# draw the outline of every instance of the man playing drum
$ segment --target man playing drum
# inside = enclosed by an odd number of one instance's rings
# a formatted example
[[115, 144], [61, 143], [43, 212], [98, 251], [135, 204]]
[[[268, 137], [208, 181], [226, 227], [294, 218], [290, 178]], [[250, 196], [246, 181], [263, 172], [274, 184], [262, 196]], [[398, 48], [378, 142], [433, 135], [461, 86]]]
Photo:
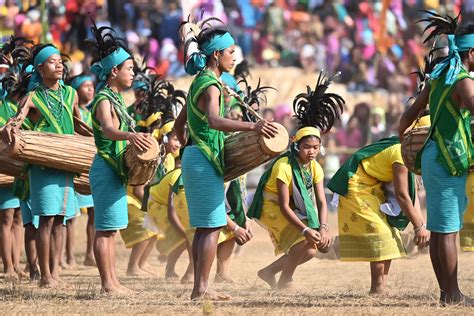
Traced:
[[115, 293], [126, 293], [131, 291], [119, 283], [115, 270], [115, 236], [118, 230], [127, 227], [128, 221], [126, 188], [127, 180], [127, 173], [123, 156], [128, 141], [140, 150], [146, 150], [152, 145], [146, 134], [128, 132], [129, 125], [133, 126], [133, 119], [126, 113], [126, 106], [121, 93], [132, 85], [134, 75], [133, 68], [134, 64], [131, 56], [120, 44], [108, 30], [98, 28], [94, 25], [92, 29], [95, 38], [91, 71], [96, 75], [99, 81], [97, 87], [98, 92], [92, 104], [92, 117], [95, 142], [98, 152], [94, 159], [90, 172], [90, 182], [95, 211], [94, 218], [96, 232], [94, 240], [94, 252], [102, 283], [102, 292]]
[[[218, 237], [221, 228], [227, 224], [224, 197], [224, 181], [223, 177], [224, 163], [224, 132], [245, 131], [254, 131], [266, 137], [272, 137], [278, 132], [273, 124], [265, 120], [256, 123], [236, 121], [224, 118], [223, 87], [218, 79], [224, 71], [229, 72], [234, 65], [234, 41], [229, 32], [209, 26], [198, 34], [193, 33], [190, 23], [186, 23], [182, 29], [182, 35], [186, 42], [186, 70], [189, 75], [197, 75], [190, 87], [186, 106], [180, 113], [175, 124], [175, 129], [181, 144], [187, 144], [183, 156], [182, 171], [191, 224], [196, 230], [192, 248], [195, 277], [191, 299], [207, 298], [213, 300], [229, 299], [229, 296], [218, 293], [208, 288], [208, 280], [212, 264], [216, 255]], [[188, 126], [190, 139], [186, 141], [184, 129], [186, 122]]]

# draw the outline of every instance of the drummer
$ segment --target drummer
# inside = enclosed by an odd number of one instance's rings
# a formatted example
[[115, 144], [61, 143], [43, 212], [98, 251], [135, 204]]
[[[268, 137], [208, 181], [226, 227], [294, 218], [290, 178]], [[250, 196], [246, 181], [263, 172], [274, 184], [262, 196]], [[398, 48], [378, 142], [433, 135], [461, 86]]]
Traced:
[[187, 144], [184, 127], [187, 121], [189, 132], [190, 140], [183, 153], [183, 179], [185, 187], [191, 225], [197, 229], [193, 243], [193, 253], [195, 272], [195, 278], [191, 299], [199, 299], [204, 298], [214, 300], [230, 299], [228, 295], [220, 294], [210, 289], [208, 282], [210, 271], [217, 249], [218, 236], [221, 228], [227, 224], [224, 200], [224, 165], [223, 160], [224, 132], [241, 131], [254, 131], [266, 137], [273, 137], [277, 131], [276, 127], [270, 122], [263, 120], [257, 123], [235, 121], [223, 118], [224, 105], [223, 100], [223, 89], [219, 79], [222, 73], [230, 71], [235, 63], [234, 54], [235, 49], [233, 37], [227, 31], [207, 25], [199, 34], [195, 34], [189, 24], [183, 24], [182, 33], [186, 48], [185, 55], [185, 68], [187, 73], [191, 75], [197, 75], [190, 86], [187, 104], [180, 113], [175, 124], [176, 133], [181, 143]]
[[[295, 116], [298, 121], [298, 130], [289, 151], [281, 155], [261, 177], [251, 205], [248, 212], [248, 217], [257, 219], [268, 231], [274, 246], [276, 255], [283, 253], [281, 257], [258, 272], [258, 276], [273, 289], [291, 289], [293, 285], [293, 275], [297, 267], [313, 258], [318, 248], [322, 253], [327, 251], [330, 245], [329, 227], [327, 221], [327, 207], [323, 183], [324, 175], [322, 167], [316, 160], [321, 148], [321, 133], [329, 131], [342, 112], [343, 99], [337, 95], [325, 94], [331, 80], [320, 80], [325, 74], [321, 72], [316, 89], [309, 95], [297, 96], [294, 101]], [[276, 275], [282, 272], [277, 283]]]
[[95, 40], [92, 44], [96, 47], [92, 52], [93, 57], [91, 70], [99, 80], [97, 87], [98, 92], [92, 103], [92, 117], [95, 142], [98, 151], [90, 170], [90, 183], [95, 208], [94, 221], [96, 231], [94, 241], [94, 252], [102, 283], [102, 292], [115, 293], [126, 293], [131, 291], [119, 283], [115, 270], [115, 237], [117, 230], [126, 228], [128, 224], [126, 187], [127, 179], [127, 174], [124, 163], [123, 154], [128, 141], [140, 150], [146, 150], [150, 148], [151, 144], [147, 134], [128, 132], [130, 126], [134, 126], [133, 120], [127, 113], [125, 103], [121, 93], [132, 85], [134, 75], [133, 68], [133, 58], [109, 30], [105, 32], [101, 31], [94, 25], [92, 29]]
[[[24, 67], [31, 65], [32, 73], [28, 83], [28, 94], [20, 102], [21, 106], [16, 116], [10, 119], [7, 123], [3, 133], [4, 142], [11, 145], [13, 138], [12, 131], [20, 126], [28, 116], [34, 122], [36, 131], [64, 134], [74, 134], [73, 115], [80, 120], [77, 95], [73, 88], [62, 83], [63, 65], [60, 52], [51, 44], [37, 44], [30, 50], [21, 50], [19, 58], [22, 62]], [[73, 182], [74, 174], [64, 171], [32, 165], [29, 170], [30, 192], [33, 212], [40, 217], [38, 236], [38, 255], [41, 274], [40, 287], [50, 287], [56, 285], [59, 281], [59, 248], [62, 243], [62, 226], [66, 211], [74, 208], [74, 193]], [[48, 185], [52, 183], [56, 186]]]
[[[92, 77], [84, 74], [80, 74], [71, 78], [70, 85], [77, 91], [79, 100], [79, 107], [82, 120], [92, 129], [92, 121], [91, 114], [88, 108], [94, 98], [95, 92], [94, 83]], [[87, 213], [88, 217], [86, 228], [86, 251], [84, 261], [84, 266], [96, 266], [93, 251], [93, 240], [95, 231], [94, 224], [94, 212], [92, 195], [83, 195], [76, 192], [79, 206], [81, 210], [85, 209]]]

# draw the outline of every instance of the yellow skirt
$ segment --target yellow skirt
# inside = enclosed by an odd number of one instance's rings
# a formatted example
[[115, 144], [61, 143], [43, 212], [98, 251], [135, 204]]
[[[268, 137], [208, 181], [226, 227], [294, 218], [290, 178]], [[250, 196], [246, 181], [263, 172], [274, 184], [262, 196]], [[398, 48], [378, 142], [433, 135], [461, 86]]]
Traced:
[[469, 200], [467, 209], [464, 215], [464, 222], [462, 230], [460, 232], [460, 243], [462, 251], [474, 251], [474, 176], [471, 172], [468, 176], [467, 181], [466, 189]]
[[186, 240], [191, 244], [193, 239], [195, 230], [191, 228], [189, 218], [184, 192], [177, 195], [176, 194], [174, 199], [175, 207], [178, 217], [186, 232], [187, 238], [185, 239], [174, 227], [168, 219], [168, 208], [166, 205], [156, 204], [151, 204], [151, 208], [147, 211], [152, 218], [156, 226], [160, 231], [164, 239], [158, 240], [156, 247], [160, 254], [167, 256], [183, 244]]
[[150, 238], [155, 237], [157, 234], [143, 227], [144, 217], [146, 213], [141, 210], [141, 205], [139, 201], [133, 196], [127, 195], [128, 211], [128, 216], [129, 220], [127, 228], [120, 230], [121, 236], [125, 244], [126, 248], [131, 248], [135, 245]]
[[218, 244], [220, 244], [232, 239], [235, 237], [233, 232], [229, 230], [226, 227], [222, 229], [221, 230], [219, 234], [218, 240]]
[[385, 214], [379, 210], [380, 204], [385, 203], [385, 194], [382, 189], [382, 182], [370, 176], [359, 166], [356, 173], [349, 181], [349, 191], [346, 197], [340, 196], [338, 211], [338, 218], [340, 249], [340, 253], [341, 261], [365, 261], [369, 262], [389, 260], [402, 257], [406, 255], [401, 236], [399, 231], [388, 224]]
[[287, 220], [281, 212], [278, 202], [269, 199], [270, 194], [266, 191], [264, 194], [264, 201], [260, 219], [257, 221], [264, 226], [269, 234], [275, 249], [275, 255], [283, 253], [287, 254], [293, 246], [305, 240], [304, 236], [302, 236], [300, 231], [292, 224]]

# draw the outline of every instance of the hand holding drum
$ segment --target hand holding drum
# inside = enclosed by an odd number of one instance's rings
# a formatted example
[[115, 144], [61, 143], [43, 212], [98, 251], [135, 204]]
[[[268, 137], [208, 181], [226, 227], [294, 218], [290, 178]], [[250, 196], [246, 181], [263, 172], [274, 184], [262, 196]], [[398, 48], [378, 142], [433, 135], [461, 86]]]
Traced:
[[278, 129], [273, 122], [266, 120], [263, 119], [255, 123], [255, 132], [262, 135], [266, 138], [271, 138], [275, 137], [278, 133]]
[[130, 133], [129, 139], [130, 143], [136, 147], [139, 151], [145, 151], [149, 150], [152, 146], [152, 140], [150, 139], [151, 135], [146, 133]]

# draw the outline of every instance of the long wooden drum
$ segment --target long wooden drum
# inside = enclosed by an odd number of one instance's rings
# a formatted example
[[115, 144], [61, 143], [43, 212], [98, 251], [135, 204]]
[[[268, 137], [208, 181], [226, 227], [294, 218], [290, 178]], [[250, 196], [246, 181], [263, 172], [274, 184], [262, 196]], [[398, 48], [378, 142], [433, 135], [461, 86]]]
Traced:
[[128, 184], [133, 186], [137, 186], [146, 184], [154, 178], [156, 171], [158, 167], [160, 156], [159, 158], [160, 151], [158, 143], [154, 137], [148, 137], [152, 140], [152, 145], [150, 149], [146, 151], [142, 152], [137, 149], [134, 145], [129, 144], [127, 147], [124, 155], [125, 163], [128, 169]]
[[0, 174], [0, 187], [10, 187], [12, 186], [14, 181], [14, 177], [8, 175], [2, 174]]
[[431, 126], [425, 126], [421, 127], [414, 128], [404, 134], [403, 138], [401, 142], [401, 147], [402, 157], [404, 161], [406, 167], [412, 172], [416, 174], [421, 174], [421, 170], [415, 168], [415, 163], [416, 157], [421, 150], [425, 142], [429, 131]]
[[24, 163], [20, 161], [11, 158], [7, 156], [2, 152], [0, 152], [0, 173], [12, 176], [17, 177], [21, 176], [22, 170], [24, 166]]
[[278, 127], [278, 134], [273, 138], [268, 139], [252, 131], [246, 132], [238, 132], [233, 134], [226, 138], [225, 142], [224, 151], [225, 166], [224, 177], [225, 182], [232, 180], [267, 162], [278, 155], [287, 150], [289, 142], [289, 134], [283, 126], [277, 123], [273, 123]]
[[91, 194], [91, 191], [89, 183], [89, 174], [85, 174], [85, 173], [79, 176], [74, 178], [74, 187], [75, 191], [79, 193], [84, 195], [88, 195]]
[[41, 166], [77, 173], [88, 173], [96, 151], [93, 138], [76, 135], [66, 135], [29, 131], [18, 130], [14, 135], [14, 140], [10, 146], [6, 146], [6, 152], [9, 157], [21, 161]]

